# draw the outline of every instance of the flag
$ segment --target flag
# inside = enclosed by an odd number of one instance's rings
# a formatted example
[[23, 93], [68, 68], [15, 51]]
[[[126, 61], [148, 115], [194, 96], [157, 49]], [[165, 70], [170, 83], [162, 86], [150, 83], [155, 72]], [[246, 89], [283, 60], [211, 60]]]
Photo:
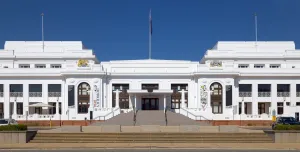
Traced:
[[149, 19], [149, 27], [150, 33], [152, 36], [152, 21], [151, 10], [150, 8]]

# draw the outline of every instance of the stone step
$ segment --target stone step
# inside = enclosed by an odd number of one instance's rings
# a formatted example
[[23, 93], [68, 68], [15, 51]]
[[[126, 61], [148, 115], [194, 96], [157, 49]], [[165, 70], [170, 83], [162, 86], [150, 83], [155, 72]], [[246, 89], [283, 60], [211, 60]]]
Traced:
[[178, 140], [174, 141], [158, 140], [141, 140], [137, 141], [131, 140], [133, 141], [126, 140], [128, 141], [123, 140], [115, 141], [93, 141], [72, 140], [33, 140], [29, 142], [32, 143], [273, 143], [273, 141], [271, 140]]

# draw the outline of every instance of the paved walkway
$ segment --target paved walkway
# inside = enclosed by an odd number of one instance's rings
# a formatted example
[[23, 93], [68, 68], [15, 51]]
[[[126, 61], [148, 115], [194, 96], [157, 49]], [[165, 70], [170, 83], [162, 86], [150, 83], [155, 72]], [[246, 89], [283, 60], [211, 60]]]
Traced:
[[249, 149], [253, 150], [257, 149], [257, 150], [261, 149], [280, 150], [300, 150], [300, 144], [298, 143], [287, 143], [283, 144], [269, 143], [238, 143], [240, 144], [232, 143], [178, 143], [173, 143], [175, 144], [169, 143], [58, 143], [48, 144], [32, 143], [28, 143], [26, 144], [2, 144], [0, 145], [0, 149], [55, 149], [72, 148], [76, 149], [77, 148], [149, 148], [188, 148], [221, 149]]

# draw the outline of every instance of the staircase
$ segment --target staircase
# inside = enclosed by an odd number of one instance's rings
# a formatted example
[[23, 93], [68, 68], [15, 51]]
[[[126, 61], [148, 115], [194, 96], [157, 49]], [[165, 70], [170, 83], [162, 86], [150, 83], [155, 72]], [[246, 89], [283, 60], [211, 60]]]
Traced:
[[133, 126], [134, 124], [133, 120], [134, 112], [130, 111], [132, 112], [125, 113], [121, 113], [118, 115], [114, 117], [113, 117], [110, 119], [103, 122], [98, 122], [91, 124], [91, 126], [108, 125], [116, 125], [129, 126]]
[[[141, 110], [137, 112], [136, 121], [136, 125], [159, 125], [164, 126], [166, 125], [165, 114], [163, 110]], [[180, 114], [169, 111], [167, 111], [167, 124], [168, 126], [189, 125], [197, 125], [206, 126], [210, 125], [209, 123], [196, 121], [189, 118]], [[133, 119], [134, 115], [133, 111], [128, 113], [122, 113], [110, 119], [103, 122], [97, 122], [91, 125], [97, 126], [100, 125], [118, 125], [127, 126], [131, 126], [135, 125]]]
[[270, 137], [263, 133], [37, 133], [33, 140], [30, 141], [30, 143], [273, 143], [273, 141]]

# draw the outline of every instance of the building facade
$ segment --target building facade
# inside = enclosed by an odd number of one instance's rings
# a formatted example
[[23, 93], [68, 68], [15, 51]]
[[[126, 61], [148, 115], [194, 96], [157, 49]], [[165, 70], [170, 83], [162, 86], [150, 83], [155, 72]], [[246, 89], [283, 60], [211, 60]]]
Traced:
[[26, 41], [6, 41], [4, 48], [0, 53], [0, 118], [12, 118], [20, 121], [25, 120], [105, 120], [122, 113], [126, 113], [134, 109], [143, 110], [169, 110], [179, 113], [196, 120], [272, 120], [272, 116], [292, 116], [299, 119], [300, 105], [300, 51], [295, 49], [295, 43], [290, 41], [270, 42], [245, 42], [241, 41], [219, 42], [212, 48], [207, 51], [200, 61], [160, 60], [127, 60], [100, 62], [90, 49], [86, 49], [81, 41], [48, 41], [44, 42]]

